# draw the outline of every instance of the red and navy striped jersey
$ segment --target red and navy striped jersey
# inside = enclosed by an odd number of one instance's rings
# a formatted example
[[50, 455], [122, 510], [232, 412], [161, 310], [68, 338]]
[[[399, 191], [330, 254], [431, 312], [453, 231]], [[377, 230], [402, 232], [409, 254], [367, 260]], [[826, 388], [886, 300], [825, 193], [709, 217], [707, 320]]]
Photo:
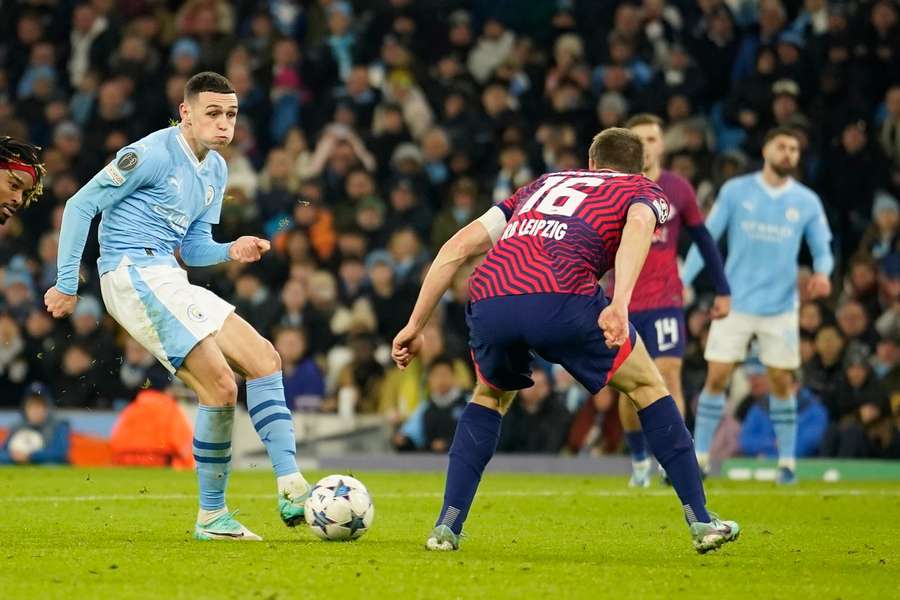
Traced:
[[658, 225], [665, 223], [669, 209], [668, 202], [662, 190], [653, 182], [640, 174], [625, 174], [609, 171], [574, 170], [547, 174], [518, 190], [514, 195], [497, 205], [506, 216], [507, 225], [501, 236], [469, 279], [469, 297], [472, 302], [492, 297], [538, 293], [560, 293], [590, 295], [596, 293], [599, 278], [613, 267], [628, 209], [633, 203], [645, 203], [654, 211]]

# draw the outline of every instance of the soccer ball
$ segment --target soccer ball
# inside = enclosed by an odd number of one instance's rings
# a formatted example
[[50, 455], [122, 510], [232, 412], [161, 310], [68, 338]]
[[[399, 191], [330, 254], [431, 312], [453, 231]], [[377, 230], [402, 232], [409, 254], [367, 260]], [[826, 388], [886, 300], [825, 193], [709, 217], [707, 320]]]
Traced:
[[338, 474], [325, 477], [316, 484], [305, 504], [305, 518], [312, 531], [322, 540], [331, 541], [340, 541], [357, 539], [369, 529], [374, 517], [374, 506], [365, 486], [355, 478]]
[[10, 451], [28, 455], [40, 450], [44, 447], [44, 440], [42, 435], [38, 432], [32, 429], [25, 428], [20, 430], [14, 434], [10, 440], [8, 447]]

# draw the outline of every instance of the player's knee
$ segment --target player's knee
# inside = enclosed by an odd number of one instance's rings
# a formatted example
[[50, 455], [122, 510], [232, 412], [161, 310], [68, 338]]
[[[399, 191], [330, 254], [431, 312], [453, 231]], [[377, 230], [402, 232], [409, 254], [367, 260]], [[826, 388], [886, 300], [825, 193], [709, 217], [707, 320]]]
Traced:
[[234, 374], [230, 368], [224, 368], [216, 372], [210, 384], [210, 388], [211, 395], [218, 406], [232, 406], [236, 403], [237, 395], [237, 386]]
[[282, 367], [282, 359], [270, 341], [260, 337], [259, 350], [254, 353], [252, 364], [247, 366], [247, 374], [248, 378], [253, 379], [267, 376], [281, 371]]

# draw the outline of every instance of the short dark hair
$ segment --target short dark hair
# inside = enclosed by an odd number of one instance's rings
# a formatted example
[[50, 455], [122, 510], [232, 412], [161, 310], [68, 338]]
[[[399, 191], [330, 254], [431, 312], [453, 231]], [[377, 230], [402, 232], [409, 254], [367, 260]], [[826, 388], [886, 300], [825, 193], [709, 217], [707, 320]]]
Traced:
[[628, 129], [631, 129], [637, 126], [644, 125], [656, 125], [661, 129], [665, 128], [663, 119], [656, 115], [651, 113], [638, 113], [627, 120], [624, 126]]
[[186, 82], [184, 90], [184, 97], [186, 101], [192, 100], [202, 92], [210, 92], [226, 94], [236, 93], [230, 82], [227, 78], [217, 73], [210, 71], [204, 71], [194, 75]]
[[589, 151], [589, 158], [593, 161], [595, 168], [609, 168], [625, 173], [641, 173], [643, 166], [643, 145], [641, 139], [634, 133], [628, 129], [617, 127], [613, 127], [604, 130], [594, 136]]
[[777, 126], [767, 131], [765, 136], [763, 145], [767, 144], [776, 137], [781, 136], [788, 136], [793, 138], [800, 142], [800, 133], [794, 128], [786, 126]]

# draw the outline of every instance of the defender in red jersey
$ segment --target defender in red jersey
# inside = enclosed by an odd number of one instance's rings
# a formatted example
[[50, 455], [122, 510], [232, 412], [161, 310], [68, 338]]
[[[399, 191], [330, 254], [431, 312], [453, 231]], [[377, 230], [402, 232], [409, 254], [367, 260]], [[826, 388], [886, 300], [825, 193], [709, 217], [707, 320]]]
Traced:
[[[471, 350], [479, 378], [472, 400], [461, 414], [451, 448], [443, 508], [425, 547], [434, 550], [457, 550], [461, 533], [484, 468], [496, 450], [502, 417], [519, 389], [531, 386], [532, 353], [562, 365], [593, 394], [608, 384], [634, 401], [651, 449], [668, 472], [683, 507], [696, 550], [704, 553], [738, 537], [739, 525], [709, 515], [691, 436], [645, 346], [628, 321], [628, 307], [654, 231], [668, 219], [669, 205], [660, 188], [640, 174], [644, 156], [640, 139], [627, 129], [611, 128], [596, 135], [589, 151], [589, 169], [546, 174], [456, 233], [439, 251], [423, 283], [410, 320], [393, 340], [392, 357], [402, 370], [421, 349], [424, 326], [460, 267], [471, 258], [488, 253], [470, 280], [470, 302], [467, 308]], [[619, 284], [610, 303], [598, 284], [598, 278], [615, 266]]]
[[[663, 121], [653, 114], [638, 114], [629, 119], [625, 126], [642, 138], [644, 153], [644, 175], [657, 183], [665, 194], [670, 204], [669, 220], [654, 233], [648, 256], [635, 286], [638, 291], [633, 297], [629, 308], [631, 322], [645, 343], [682, 415], [686, 413], [681, 382], [682, 361], [686, 336], [683, 306], [683, 288], [677, 265], [677, 247], [682, 224], [701, 249], [715, 284], [717, 294], [711, 312], [714, 319], [724, 318], [730, 310], [730, 290], [725, 276], [723, 263], [716, 245], [704, 224], [704, 218], [697, 204], [695, 193], [690, 183], [676, 174], [661, 168], [663, 153]], [[649, 487], [652, 464], [646, 450], [638, 416], [631, 402], [621, 395], [618, 402], [619, 414], [632, 457], [632, 475], [628, 485], [634, 487]], [[668, 481], [662, 471], [662, 481]]]

